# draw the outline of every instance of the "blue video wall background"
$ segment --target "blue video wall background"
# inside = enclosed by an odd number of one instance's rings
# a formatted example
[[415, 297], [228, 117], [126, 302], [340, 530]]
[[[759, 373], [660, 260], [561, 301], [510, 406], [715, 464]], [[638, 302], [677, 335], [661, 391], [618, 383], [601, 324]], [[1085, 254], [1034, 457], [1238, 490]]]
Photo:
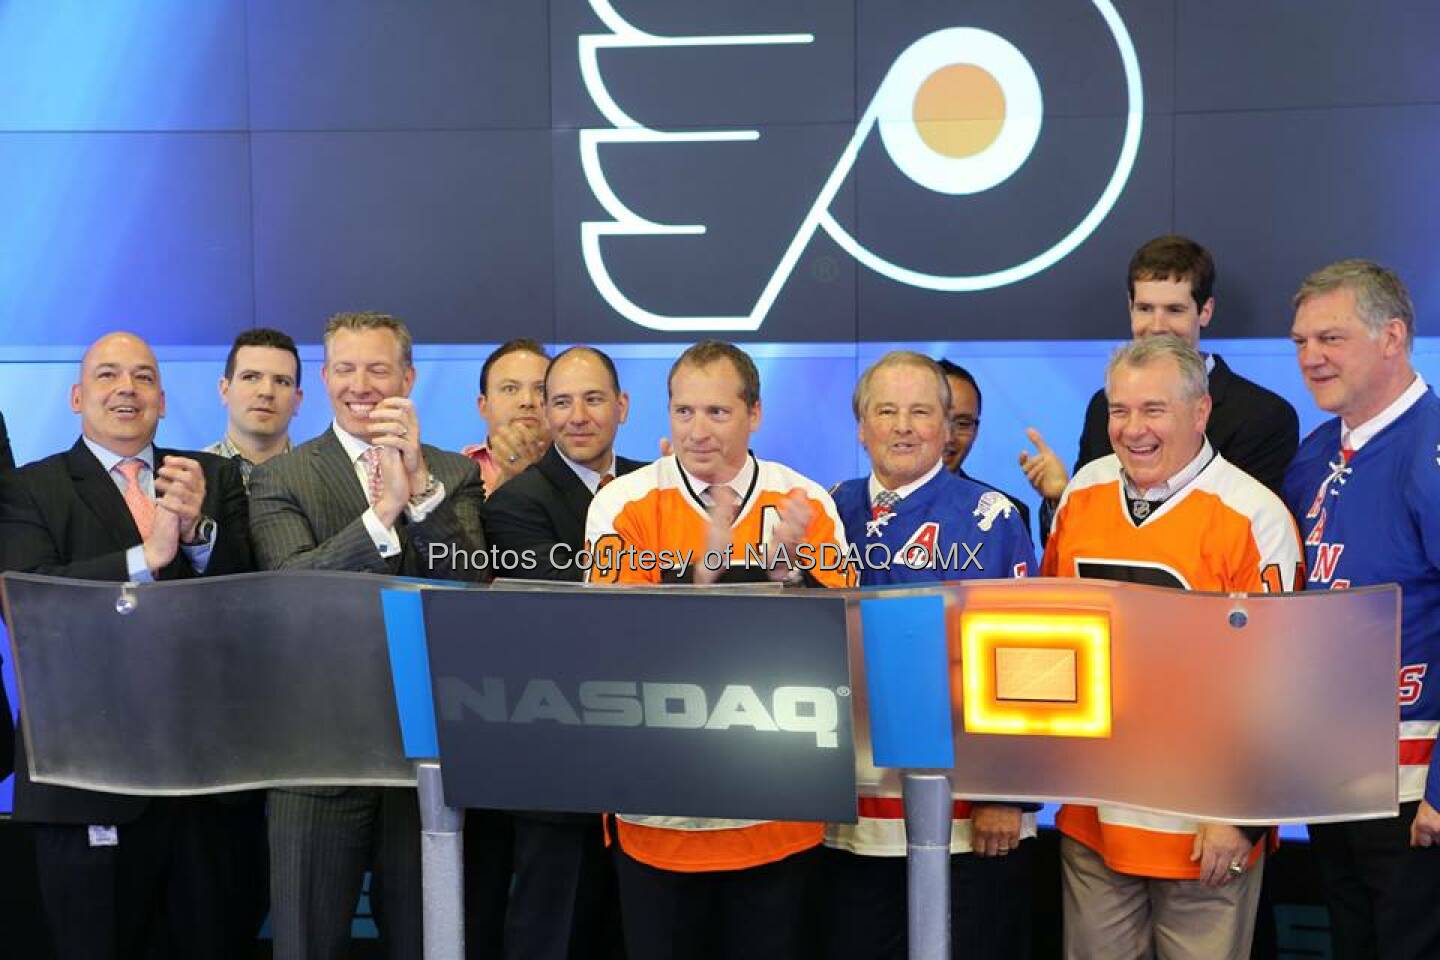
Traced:
[[[427, 440], [454, 448], [484, 437], [474, 404], [479, 367], [491, 346], [516, 335], [610, 348], [634, 403], [619, 448], [645, 458], [665, 432], [664, 371], [683, 345], [710, 332], [748, 343], [762, 366], [765, 416], [756, 449], [828, 483], [866, 471], [848, 405], [857, 372], [887, 348], [904, 345], [966, 364], [986, 397], [980, 437], [967, 469], [1017, 495], [1029, 493], [1015, 463], [1026, 426], [1038, 426], [1068, 460], [1109, 349], [1127, 333], [1123, 271], [1133, 248], [1158, 233], [1183, 231], [1212, 248], [1219, 266], [1216, 315], [1206, 340], [1240, 372], [1287, 395], [1307, 429], [1318, 423], [1286, 342], [1290, 294], [1309, 269], [1344, 256], [1367, 255], [1397, 267], [1414, 292], [1424, 335], [1440, 297], [1440, 60], [1440, 7], [1426, 1], [1184, 4], [1176, 0], [729, 0], [351, 0], [347, 2], [10, 0], [0, 8], [0, 402], [22, 463], [70, 445], [78, 429], [65, 400], [83, 345], [109, 329], [130, 328], [157, 344], [169, 401], [164, 443], [203, 446], [224, 429], [215, 385], [229, 340], [249, 325], [280, 326], [305, 344], [307, 397], [293, 433], [308, 438], [328, 423], [317, 345], [325, 317], [340, 309], [382, 309], [401, 315], [417, 333], [418, 396]], [[919, 121], [888, 98], [924, 37], [1000, 38], [944, 47], [988, 70], [1008, 97], [995, 144], [1030, 123], [1034, 143], [997, 183], [950, 192], [926, 188], [883, 134]], [[1421, 336], [1416, 363], [1432, 382], [1440, 379], [1440, 342]], [[1037, 117], [1017, 108], [1028, 75], [1042, 98]], [[945, 162], [945, 175], [969, 176], [978, 166]], [[961, 104], [948, 121], [971, 123]]]

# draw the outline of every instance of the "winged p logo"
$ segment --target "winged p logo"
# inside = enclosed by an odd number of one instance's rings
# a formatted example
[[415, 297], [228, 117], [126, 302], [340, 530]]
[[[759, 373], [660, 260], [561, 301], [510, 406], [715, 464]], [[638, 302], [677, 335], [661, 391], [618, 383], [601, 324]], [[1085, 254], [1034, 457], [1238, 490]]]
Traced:
[[[1144, 106], [1138, 61], [1131, 37], [1110, 0], [1089, 0], [1117, 51], [1124, 76], [1123, 128], [1112, 170], [1092, 205], [1011, 263], [974, 272], [943, 272], [906, 262], [886, 246], [873, 243], [836, 211], [836, 197], [855, 173], [858, 156], [876, 142], [910, 186], [928, 192], [940, 216], [964, 216], [951, 202], [989, 192], [1012, 178], [1030, 159], [1047, 126], [1046, 95], [1040, 74], [1020, 46], [993, 30], [957, 24], [921, 33], [891, 61], [863, 109], [856, 103], [854, 127], [820, 182], [809, 185], [810, 199], [768, 276], [743, 299], [749, 309], [685, 313], [645, 305], [628, 293], [607, 260], [607, 246], [628, 238], [699, 237], [708, 231], [706, 222], [671, 222], [655, 211], [654, 198], [621, 196], [606, 165], [616, 148], [664, 150], [668, 146], [701, 144], [762, 145], [762, 129], [706, 129], [678, 122], [662, 127], [637, 121], [611, 91], [601, 70], [601, 54], [611, 50], [768, 50], [779, 57], [817, 42], [815, 33], [663, 34], [641, 29], [620, 16], [610, 0], [588, 0], [606, 31], [578, 36], [579, 69], [587, 95], [609, 125], [579, 131], [582, 176], [607, 217], [580, 224], [581, 257], [592, 284], [606, 303], [629, 321], [652, 330], [671, 332], [747, 332], [759, 330], [813, 239], [821, 232], [864, 268], [902, 284], [939, 292], [981, 291], [1019, 282], [1059, 262], [1083, 243], [1110, 212], [1125, 186], [1138, 153]], [[651, 163], [682, 162], [683, 151], [672, 150]]]

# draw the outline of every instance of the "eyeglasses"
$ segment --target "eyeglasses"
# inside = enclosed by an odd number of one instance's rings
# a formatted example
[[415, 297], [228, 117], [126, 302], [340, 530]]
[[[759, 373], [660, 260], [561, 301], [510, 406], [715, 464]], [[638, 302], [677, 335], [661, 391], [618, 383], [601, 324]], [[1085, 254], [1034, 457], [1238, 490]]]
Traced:
[[981, 420], [977, 417], [972, 417], [968, 415], [959, 415], [949, 419], [949, 426], [952, 431], [959, 433], [963, 433], [974, 432], [978, 427]]

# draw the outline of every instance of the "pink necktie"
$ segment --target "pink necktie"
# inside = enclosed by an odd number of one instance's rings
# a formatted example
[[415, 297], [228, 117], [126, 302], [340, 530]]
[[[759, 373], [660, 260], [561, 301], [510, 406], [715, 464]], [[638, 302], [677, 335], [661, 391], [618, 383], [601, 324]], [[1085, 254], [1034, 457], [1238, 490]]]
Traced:
[[380, 462], [382, 448], [378, 446], [371, 446], [361, 455], [361, 459], [365, 466], [368, 482], [367, 497], [372, 506], [379, 502], [382, 489], [382, 480]]
[[738, 494], [730, 486], [715, 484], [707, 488], [713, 504], [712, 511], [726, 526], [733, 525], [738, 514], [740, 503]]
[[154, 524], [156, 507], [153, 500], [145, 494], [140, 483], [139, 474], [145, 463], [137, 459], [127, 459], [119, 463], [115, 468], [126, 480], [123, 497], [143, 541], [149, 538]]

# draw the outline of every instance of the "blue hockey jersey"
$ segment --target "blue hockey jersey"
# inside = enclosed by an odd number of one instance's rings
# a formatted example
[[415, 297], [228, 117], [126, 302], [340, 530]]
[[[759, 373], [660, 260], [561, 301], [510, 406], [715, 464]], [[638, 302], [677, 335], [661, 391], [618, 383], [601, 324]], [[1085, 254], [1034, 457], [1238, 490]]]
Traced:
[[984, 485], [942, 469], [928, 481], [897, 503], [893, 511], [876, 516], [870, 503], [868, 477], [845, 481], [831, 492], [854, 554], [860, 558], [860, 586], [926, 583], [962, 579], [1000, 579], [1033, 574], [1037, 571], [1029, 535], [1013, 503], [1004, 495]]
[[[859, 558], [861, 587], [915, 584], [964, 579], [999, 579], [1031, 575], [1037, 571], [1029, 534], [1014, 504], [1000, 492], [942, 469], [896, 504], [892, 513], [872, 510], [868, 478], [845, 481], [831, 492], [853, 554]], [[877, 770], [859, 758], [856, 777], [860, 787], [856, 824], [827, 825], [825, 844], [865, 856], [905, 856], [906, 844], [898, 770]], [[958, 854], [971, 852], [971, 803], [956, 797], [953, 813], [951, 851]], [[1021, 838], [1036, 836], [1035, 804], [1022, 804]]]
[[1340, 589], [1393, 582], [1402, 587], [1401, 666], [1399, 677], [1399, 796], [1402, 803], [1424, 798], [1440, 808], [1440, 773], [1432, 773], [1435, 738], [1440, 726], [1440, 679], [1428, 674], [1440, 649], [1440, 400], [1419, 380], [1381, 418], [1403, 411], [1360, 444], [1347, 461], [1341, 454], [1341, 422], [1338, 417], [1317, 428], [1302, 444], [1285, 477], [1282, 494], [1298, 523], [1305, 550], [1309, 589]]

